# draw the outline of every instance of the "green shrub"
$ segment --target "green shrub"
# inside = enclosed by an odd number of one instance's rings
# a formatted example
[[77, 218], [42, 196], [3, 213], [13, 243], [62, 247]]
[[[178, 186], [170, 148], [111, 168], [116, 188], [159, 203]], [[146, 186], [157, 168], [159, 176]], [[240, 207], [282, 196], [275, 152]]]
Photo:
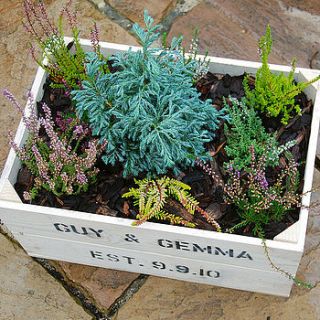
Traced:
[[252, 145], [249, 150], [251, 157], [250, 169], [246, 172], [241, 172], [232, 168], [227, 171], [229, 178], [224, 188], [224, 196], [227, 204], [234, 204], [238, 213], [241, 218], [241, 222], [233, 227], [229, 231], [231, 232], [236, 229], [248, 225], [253, 226], [253, 233], [261, 238], [265, 238], [264, 231], [264, 226], [273, 221], [281, 221], [289, 210], [298, 206], [301, 198], [297, 191], [299, 183], [299, 174], [297, 165], [291, 155], [287, 154], [288, 159], [287, 166], [280, 171], [275, 182], [270, 184], [266, 176], [266, 159], [264, 154], [257, 159]]
[[266, 166], [274, 166], [279, 164], [279, 155], [293, 146], [297, 142], [294, 140], [290, 141], [284, 145], [279, 146], [279, 145], [276, 139], [276, 133], [270, 134], [266, 132], [261, 120], [252, 107], [246, 106], [245, 100], [239, 101], [233, 98], [230, 98], [231, 105], [229, 106], [225, 101], [226, 110], [229, 117], [228, 123], [225, 123], [224, 130], [226, 137], [226, 145], [225, 150], [230, 160], [228, 163], [224, 163], [226, 168], [233, 166], [236, 170], [240, 170], [250, 166], [251, 160], [250, 147], [253, 146], [255, 153], [258, 158], [262, 156], [266, 152], [265, 156]]
[[150, 176], [165, 174], [170, 168], [177, 174], [181, 168], [192, 165], [197, 157], [204, 159], [209, 158], [203, 143], [211, 141], [222, 117], [222, 112], [215, 109], [210, 100], [202, 101], [191, 80], [199, 62], [193, 61], [185, 62], [183, 55], [179, 50], [181, 39], [173, 39], [170, 48], [165, 51], [151, 46], [160, 36], [158, 30], [159, 26], [153, 26], [153, 19], [145, 12], [145, 29], [136, 24], [132, 27], [142, 46], [142, 50], [135, 52], [131, 50], [118, 54], [110, 59], [119, 72], [105, 74], [102, 70], [105, 63], [94, 53], [88, 54], [86, 67], [88, 79], [82, 83], [82, 90], [73, 90], [72, 94], [76, 104], [76, 109], [80, 117], [87, 117], [94, 134], [99, 136], [103, 140], [108, 141], [103, 159], [106, 164], [122, 163], [124, 176], [132, 175], [136, 176], [140, 173], [146, 173]]
[[288, 124], [289, 119], [301, 113], [300, 107], [295, 103], [295, 97], [312, 83], [320, 79], [320, 76], [317, 77], [310, 81], [304, 83], [300, 81], [297, 85], [294, 81], [295, 62], [292, 63], [292, 69], [287, 76], [280, 72], [279, 74], [272, 74], [268, 65], [268, 59], [272, 46], [272, 39], [270, 26], [268, 25], [266, 29], [266, 34], [259, 39], [259, 47], [261, 54], [262, 65], [258, 70], [256, 74], [255, 87], [252, 91], [248, 83], [248, 76], [245, 77], [243, 82], [246, 96], [249, 105], [261, 112], [265, 113], [269, 117], [281, 117], [281, 123], [285, 125]]
[[[47, 10], [42, 0], [35, 3], [29, 0], [24, 0], [23, 2], [26, 20], [24, 24], [25, 28], [39, 48], [41, 54], [38, 58], [32, 45], [31, 50], [34, 60], [49, 74], [56, 84], [52, 84], [53, 87], [60, 87], [69, 90], [79, 88], [80, 82], [86, 78], [84, 66], [85, 58], [85, 53], [80, 44], [79, 37], [79, 30], [77, 26], [76, 14], [70, 10], [71, 1], [63, 8], [56, 24], [49, 19]], [[63, 17], [66, 17], [67, 21], [72, 33], [74, 52], [72, 52], [64, 40], [63, 21]], [[94, 47], [98, 49], [97, 38], [97, 32], [96, 28], [91, 32]], [[46, 61], [42, 60], [46, 57]]]

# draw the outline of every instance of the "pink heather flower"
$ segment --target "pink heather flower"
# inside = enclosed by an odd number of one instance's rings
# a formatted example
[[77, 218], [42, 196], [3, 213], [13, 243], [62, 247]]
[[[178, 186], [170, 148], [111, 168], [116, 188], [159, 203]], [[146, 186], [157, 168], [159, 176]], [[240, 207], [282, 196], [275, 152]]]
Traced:
[[83, 173], [79, 173], [81, 172], [77, 173], [77, 182], [82, 185], [86, 184], [88, 181], [88, 180], [85, 174]]
[[14, 140], [14, 139], [13, 135], [11, 131], [9, 131], [8, 136], [10, 145], [13, 150], [14, 150], [18, 157], [21, 161], [25, 161], [29, 160], [29, 158], [27, 154], [25, 149], [18, 146]]
[[34, 99], [34, 97], [30, 89], [27, 94], [27, 105], [26, 110], [30, 113], [28, 119], [27, 117], [27, 122], [26, 126], [30, 133], [35, 137], [39, 136], [38, 135], [39, 125], [39, 121], [36, 112], [36, 103]]
[[265, 176], [265, 173], [261, 171], [258, 171], [255, 177], [255, 179], [259, 184], [262, 189], [267, 189], [268, 187], [268, 183]]
[[73, 188], [71, 184], [69, 184], [66, 188], [66, 193], [68, 194], [72, 194], [73, 192]]
[[61, 11], [61, 15], [62, 15], [66, 14], [68, 21], [68, 22], [72, 29], [75, 29], [77, 26], [77, 19], [76, 12], [74, 12], [74, 13], [70, 11], [70, 7], [72, 6], [72, 0], [69, 0], [66, 5]]
[[[27, 104], [26, 111], [29, 112], [29, 116], [27, 117], [23, 109], [11, 92], [4, 90], [3, 93], [6, 98], [11, 102], [16, 109], [22, 116], [23, 122], [29, 132], [30, 137], [33, 141], [37, 139], [38, 135], [39, 125], [39, 121], [38, 121], [35, 109], [35, 102], [31, 91], [29, 91], [27, 96], [28, 98]], [[8, 135], [11, 147], [12, 147], [20, 159], [20, 160], [24, 161], [28, 159], [25, 149], [18, 147], [14, 141], [12, 132], [9, 131]]]
[[43, 180], [49, 183], [50, 181], [50, 177], [49, 179], [48, 172], [49, 170], [48, 165], [43, 159], [38, 149], [34, 144], [31, 148], [34, 154], [36, 160], [37, 168], [38, 166], [39, 175]]
[[64, 145], [55, 131], [54, 132], [53, 123], [51, 117], [51, 111], [49, 107], [45, 104], [44, 103], [42, 107], [43, 109], [45, 114], [45, 118], [40, 117], [42, 118], [39, 119], [40, 123], [45, 129], [47, 134], [50, 139], [50, 147], [55, 150], [55, 151], [60, 158], [61, 156], [61, 160], [65, 160], [65, 162], [68, 158], [68, 153], [65, 146]]
[[56, 27], [51, 23], [48, 17], [46, 8], [45, 7], [43, 1], [39, 1], [38, 4], [38, 8], [40, 12], [42, 17], [41, 17], [43, 21], [45, 21], [50, 30], [49, 31], [49, 36], [52, 33], [56, 35], [58, 35], [58, 31]]
[[98, 53], [99, 53], [99, 33], [96, 22], [94, 22], [94, 26], [92, 30], [90, 32], [91, 38], [90, 38], [92, 46], [93, 46], [95, 52]]
[[275, 194], [271, 194], [269, 197], [271, 201], [274, 201], [276, 199], [276, 195]]
[[32, 55], [33, 60], [37, 62], [38, 60], [38, 58], [36, 56], [36, 52], [35, 47], [31, 44], [29, 51], [30, 50], [31, 57]]
[[79, 137], [80, 136], [83, 134], [84, 134], [84, 130], [82, 125], [77, 125], [79, 126], [75, 126], [74, 131], [73, 130], [74, 135]]

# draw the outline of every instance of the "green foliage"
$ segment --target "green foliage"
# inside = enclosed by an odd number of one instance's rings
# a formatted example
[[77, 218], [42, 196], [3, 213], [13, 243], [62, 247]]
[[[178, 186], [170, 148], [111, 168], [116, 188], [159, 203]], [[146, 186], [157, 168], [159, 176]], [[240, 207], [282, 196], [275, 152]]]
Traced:
[[[43, 69], [49, 73], [52, 78], [56, 83], [52, 86], [70, 89], [74, 89], [79, 88], [80, 82], [86, 78], [84, 65], [85, 57], [85, 53], [80, 44], [79, 39], [79, 30], [76, 24], [76, 14], [71, 12], [69, 6], [71, 5], [71, 1], [64, 7], [58, 19], [57, 24], [50, 21], [47, 11], [42, 1], [40, 1], [36, 4], [28, 0], [24, 0], [24, 5], [26, 20], [24, 24], [26, 29], [33, 39], [37, 44], [41, 54], [40, 57], [37, 57], [33, 45], [31, 50], [34, 59]], [[64, 42], [63, 19], [65, 15], [72, 32], [74, 52], [70, 51], [68, 45]]]
[[135, 52], [131, 50], [119, 54], [110, 58], [114, 66], [120, 68], [118, 72], [105, 74], [102, 70], [105, 63], [94, 53], [88, 54], [86, 67], [88, 80], [84, 81], [82, 90], [74, 90], [72, 94], [76, 104], [76, 109], [80, 118], [87, 116], [94, 135], [98, 135], [102, 139], [108, 141], [103, 159], [106, 164], [122, 163], [124, 168], [123, 174], [136, 176], [144, 172], [151, 176], [165, 174], [170, 168], [177, 174], [181, 168], [192, 165], [197, 157], [204, 159], [209, 158], [203, 143], [211, 141], [223, 113], [215, 109], [210, 101], [200, 101], [198, 92], [191, 82], [197, 65], [197, 61], [191, 61], [186, 64], [182, 54], [179, 50], [181, 39], [173, 39], [170, 48], [165, 51], [151, 46], [159, 37], [158, 26], [153, 26], [153, 19], [145, 12], [145, 29], [136, 24], [132, 27], [142, 46], [142, 50]]
[[252, 107], [246, 106], [245, 100], [239, 101], [233, 98], [230, 98], [231, 105], [228, 105], [225, 101], [225, 106], [229, 119], [228, 124], [225, 124], [224, 131], [227, 140], [225, 150], [231, 162], [225, 163], [226, 168], [232, 166], [234, 169], [239, 170], [249, 167], [251, 162], [250, 146], [253, 146], [255, 151], [256, 157], [259, 158], [266, 152], [265, 156], [267, 166], [278, 166], [280, 154], [287, 150], [297, 143], [294, 141], [290, 141], [284, 145], [279, 146], [276, 137], [276, 133], [270, 134], [266, 132], [261, 120]]
[[59, 88], [75, 89], [79, 88], [80, 84], [86, 77], [84, 65], [85, 59], [85, 53], [79, 43], [79, 31], [74, 27], [72, 31], [74, 44], [74, 53], [69, 50], [66, 43], [64, 41], [62, 30], [60, 28], [60, 35], [48, 39], [40, 45], [43, 55], [47, 60], [47, 62], [37, 59], [37, 63], [45, 70], [47, 71], [56, 83], [51, 86]]
[[264, 231], [263, 227], [270, 222], [275, 221], [281, 221], [287, 212], [293, 208], [298, 206], [300, 202], [300, 196], [297, 192], [299, 181], [299, 173], [295, 162], [290, 154], [285, 153], [289, 160], [286, 167], [281, 170], [276, 180], [272, 185], [267, 181], [265, 172], [266, 166], [266, 159], [264, 155], [257, 159], [252, 145], [250, 149], [251, 159], [250, 170], [247, 172], [241, 172], [230, 168], [228, 172], [229, 179], [224, 189], [224, 194], [226, 203], [235, 205], [242, 221], [240, 223], [229, 230], [231, 232], [236, 229], [248, 225], [253, 225], [253, 233], [264, 239]]
[[[140, 224], [145, 221], [149, 220], [153, 218], [160, 220], [166, 220], [173, 224], [179, 224], [190, 227], [195, 227], [195, 224], [186, 220], [179, 216], [166, 212], [163, 208], [169, 197], [173, 198], [183, 205], [183, 206], [190, 214], [194, 215], [195, 210], [202, 214], [205, 211], [198, 206], [199, 203], [189, 194], [190, 187], [180, 181], [167, 177], [163, 177], [155, 180], [147, 179], [139, 180], [135, 180], [135, 182], [138, 186], [138, 188], [130, 188], [130, 191], [124, 194], [123, 197], [134, 197], [134, 204], [139, 207], [139, 213], [136, 218], [140, 221], [134, 224]], [[220, 226], [211, 218], [210, 222], [220, 231]]]
[[25, 200], [33, 200], [41, 189], [48, 191], [59, 197], [65, 195], [78, 194], [83, 191], [87, 191], [89, 184], [95, 182], [98, 170], [95, 166], [96, 161], [101, 151], [97, 139], [88, 140], [89, 129], [80, 123], [78, 119], [72, 118], [65, 122], [67, 125], [63, 130], [56, 127], [51, 115], [51, 110], [47, 105], [43, 104], [42, 108], [45, 115], [38, 118], [35, 111], [35, 103], [30, 94], [26, 110], [30, 110], [30, 115], [27, 117], [19, 103], [9, 91], [5, 90], [4, 94], [13, 104], [23, 117], [23, 121], [29, 133], [27, 141], [23, 147], [19, 147], [14, 141], [12, 134], [9, 134], [11, 145], [20, 160], [31, 172], [34, 177], [34, 184], [30, 191], [24, 193]]
[[300, 107], [295, 102], [295, 97], [312, 83], [320, 79], [320, 76], [317, 77], [305, 83], [301, 82], [297, 84], [294, 82], [295, 62], [292, 63], [292, 69], [287, 76], [282, 73], [276, 74], [271, 73], [268, 63], [268, 59], [272, 46], [272, 39], [270, 26], [268, 25], [266, 29], [266, 34], [259, 39], [259, 47], [261, 54], [262, 65], [258, 70], [256, 74], [255, 87], [252, 91], [248, 83], [248, 76], [245, 77], [243, 82], [246, 96], [249, 105], [261, 112], [265, 113], [269, 117], [281, 117], [281, 123], [285, 125], [288, 124], [289, 119], [293, 117], [297, 114], [301, 114]]

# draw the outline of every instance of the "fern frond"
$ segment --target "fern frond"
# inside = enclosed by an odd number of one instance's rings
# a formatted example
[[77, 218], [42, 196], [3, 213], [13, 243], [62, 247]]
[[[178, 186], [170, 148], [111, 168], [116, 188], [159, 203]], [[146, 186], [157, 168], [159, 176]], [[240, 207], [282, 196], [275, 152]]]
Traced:
[[199, 206], [196, 206], [195, 209], [198, 212], [204, 217], [206, 221], [210, 223], [211, 225], [215, 227], [215, 229], [219, 232], [221, 232], [221, 228], [220, 226], [213, 217]]
[[[186, 208], [189, 213], [194, 214], [194, 210], [202, 210], [198, 208], [198, 202], [187, 192], [190, 190], [190, 186], [179, 181], [168, 177], [163, 177], [156, 180], [149, 179], [137, 180], [135, 178], [135, 182], [138, 186], [138, 188], [130, 188], [129, 192], [125, 193], [122, 197], [134, 197], [134, 204], [139, 207], [139, 213], [136, 218], [140, 221], [133, 224], [138, 225], [153, 218], [160, 220], [164, 220], [168, 221], [172, 224], [179, 224], [190, 227], [194, 227], [195, 223], [187, 221], [181, 217], [164, 211], [163, 209], [168, 197], [172, 197], [181, 203]], [[212, 221], [208, 222], [212, 224]], [[216, 225], [214, 226], [218, 229]]]
[[173, 214], [167, 213], [168, 212], [161, 210], [163, 211], [159, 211], [155, 216], [156, 219], [159, 220], [168, 221], [173, 225], [179, 225], [179, 224], [184, 226], [194, 228], [196, 225], [193, 223], [186, 220], [181, 217], [177, 216]]

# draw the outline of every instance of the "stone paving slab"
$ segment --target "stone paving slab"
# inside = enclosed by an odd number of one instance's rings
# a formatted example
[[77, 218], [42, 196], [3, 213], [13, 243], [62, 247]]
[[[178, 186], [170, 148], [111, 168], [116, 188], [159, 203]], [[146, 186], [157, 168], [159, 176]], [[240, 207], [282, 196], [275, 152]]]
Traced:
[[89, 320], [93, 318], [84, 311], [82, 307], [76, 303], [66, 290], [37, 263], [31, 258], [16, 244], [7, 239], [4, 235], [0, 234], [0, 320], [24, 320], [28, 319], [41, 320]]
[[143, 12], [146, 8], [150, 15], [154, 18], [156, 23], [160, 22], [165, 16], [176, 4], [178, 0], [138, 0], [140, 1], [132, 0], [105, 0], [105, 2], [109, 4], [116, 10], [121, 14], [125, 16], [134, 22], [138, 22], [139, 24], [143, 24]]
[[81, 265], [72, 263], [52, 261], [51, 264], [53, 264], [56, 268], [64, 277], [67, 282], [71, 283], [86, 293], [86, 296], [90, 297], [98, 309], [104, 312], [107, 312], [109, 308], [113, 305], [116, 300], [120, 298], [123, 293], [139, 275], [139, 274], [101, 268]]
[[[172, 27], [169, 36], [184, 34], [187, 48], [194, 28], [199, 28], [200, 34], [200, 49], [203, 53], [207, 49], [210, 55], [233, 58], [260, 61], [257, 51], [257, 42], [260, 36], [264, 34], [266, 25], [270, 23], [274, 40], [273, 51], [270, 57], [270, 62], [285, 64], [290, 64], [293, 58], [297, 58], [297, 65], [303, 67], [309, 67], [310, 60], [313, 54], [320, 49], [320, 20], [319, 9], [319, 1], [305, 1], [271, 0], [267, 1], [253, 0], [205, 0], [186, 14], [177, 18]], [[298, 8], [290, 6], [299, 4]], [[304, 9], [309, 11], [301, 11]]]

